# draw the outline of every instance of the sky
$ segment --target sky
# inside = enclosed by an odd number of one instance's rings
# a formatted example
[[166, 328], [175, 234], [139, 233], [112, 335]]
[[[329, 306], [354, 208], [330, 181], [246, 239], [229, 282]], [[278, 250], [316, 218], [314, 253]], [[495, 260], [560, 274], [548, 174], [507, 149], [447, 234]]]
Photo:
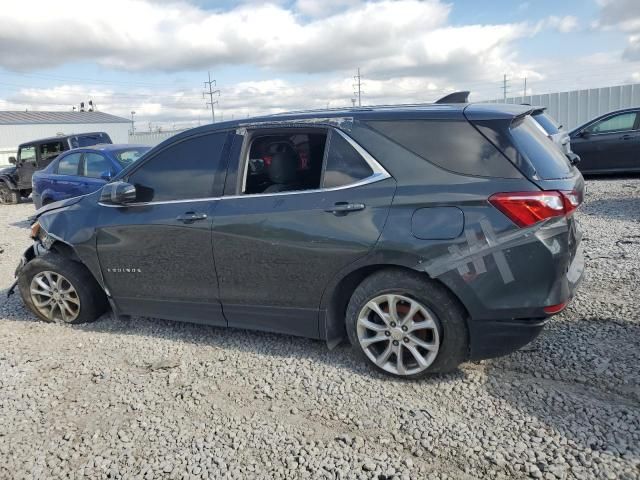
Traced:
[[216, 84], [215, 121], [308, 108], [339, 108], [353, 105], [355, 73], [361, 69], [361, 105], [430, 102], [454, 90], [471, 90], [471, 100], [502, 98], [503, 79], [506, 74], [508, 95], [520, 95], [533, 94], [640, 82], [640, 0], [450, 0], [275, 0], [269, 1], [157, 0], [23, 0], [2, 3], [0, 21], [0, 110], [70, 110], [91, 99], [98, 110], [129, 118], [133, 110], [137, 130], [182, 128], [212, 122], [211, 110], [202, 96], [209, 71]]

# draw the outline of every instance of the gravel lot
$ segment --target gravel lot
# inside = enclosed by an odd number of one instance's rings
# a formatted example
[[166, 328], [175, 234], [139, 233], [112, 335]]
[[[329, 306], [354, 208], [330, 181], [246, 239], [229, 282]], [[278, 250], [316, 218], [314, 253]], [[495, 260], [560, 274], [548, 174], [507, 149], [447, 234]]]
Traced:
[[578, 214], [589, 266], [585, 281], [572, 307], [553, 320], [539, 339], [522, 351], [500, 359], [462, 365], [458, 373], [418, 382], [397, 381], [374, 372], [356, 360], [345, 344], [329, 352], [324, 343], [304, 339], [139, 318], [119, 322], [106, 317], [93, 324], [71, 327], [42, 323], [27, 312], [18, 296], [5, 299], [20, 252], [30, 243], [25, 218], [33, 212], [33, 205], [0, 206], [0, 478], [391, 478], [617, 478], [640, 479], [640, 178], [589, 180], [587, 201]]

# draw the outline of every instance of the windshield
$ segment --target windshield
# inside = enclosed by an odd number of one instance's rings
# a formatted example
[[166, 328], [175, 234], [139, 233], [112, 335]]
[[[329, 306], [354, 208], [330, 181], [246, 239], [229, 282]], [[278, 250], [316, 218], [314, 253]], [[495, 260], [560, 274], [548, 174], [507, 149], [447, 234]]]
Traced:
[[143, 154], [150, 150], [150, 147], [137, 147], [117, 151], [113, 152], [115, 157], [118, 162], [124, 168], [138, 160]]
[[71, 148], [79, 148], [97, 145], [98, 144], [111, 144], [112, 142], [108, 134], [101, 132], [89, 134], [80, 135], [76, 135], [69, 138]]
[[542, 127], [548, 135], [553, 135], [558, 134], [561, 127], [554, 119], [543, 111], [539, 113], [533, 115], [533, 117]]
[[520, 153], [527, 158], [541, 179], [553, 179], [566, 178], [570, 176], [572, 168], [567, 158], [557, 145], [548, 139], [530, 115], [528, 115], [521, 120], [517, 120], [511, 128], [511, 133], [517, 148]]

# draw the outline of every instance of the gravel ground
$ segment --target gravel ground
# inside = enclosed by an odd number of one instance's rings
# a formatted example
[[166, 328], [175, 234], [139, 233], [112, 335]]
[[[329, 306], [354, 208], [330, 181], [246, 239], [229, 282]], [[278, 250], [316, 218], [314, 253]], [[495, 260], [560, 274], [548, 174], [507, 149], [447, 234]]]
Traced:
[[330, 352], [322, 342], [285, 336], [229, 330], [141, 318], [117, 321], [106, 317], [93, 324], [71, 327], [41, 323], [25, 310], [19, 297], [5, 298], [19, 254], [28, 245], [26, 217], [33, 212], [33, 205], [0, 206], [0, 478], [398, 478], [474, 479], [479, 478], [640, 478], [640, 179], [589, 180], [587, 201], [579, 213], [589, 267], [585, 281], [572, 307], [554, 319], [538, 340], [515, 354], [499, 359], [463, 365], [457, 373], [418, 382], [397, 381], [374, 372], [355, 359], [345, 344]]

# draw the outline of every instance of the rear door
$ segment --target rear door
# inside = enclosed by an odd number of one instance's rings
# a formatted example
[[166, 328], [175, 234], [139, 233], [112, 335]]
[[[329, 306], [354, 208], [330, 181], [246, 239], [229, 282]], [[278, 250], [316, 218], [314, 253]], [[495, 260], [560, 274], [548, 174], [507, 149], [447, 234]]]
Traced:
[[[373, 247], [381, 234], [396, 187], [395, 180], [365, 151], [339, 130], [324, 130], [326, 143], [297, 151], [302, 176], [307, 176], [304, 185], [293, 191], [280, 191], [273, 193], [247, 192], [248, 185], [260, 185], [246, 178], [263, 166], [258, 151], [252, 144], [261, 134], [260, 129], [249, 132], [244, 139], [244, 148], [236, 150], [227, 179], [227, 185], [213, 221], [214, 254], [219, 277], [221, 301], [230, 326], [275, 331], [318, 338], [318, 316], [321, 297], [328, 283], [341, 269], [367, 254]], [[295, 129], [281, 128], [271, 134], [276, 138], [300, 138]], [[275, 159], [266, 147], [264, 161], [274, 163]], [[308, 181], [317, 170], [317, 183]]]
[[21, 146], [19, 150], [16, 164], [17, 168], [18, 184], [18, 188], [23, 189], [31, 188], [31, 180], [33, 173], [37, 168], [37, 150], [38, 144]]
[[135, 185], [137, 193], [136, 203], [119, 206], [101, 204], [96, 235], [98, 255], [105, 284], [123, 313], [135, 314], [218, 325], [226, 325], [219, 300], [217, 279], [213, 256], [211, 237], [211, 223], [222, 191], [228, 156], [226, 149], [228, 135], [225, 131], [192, 135], [175, 141], [158, 150], [128, 173], [124, 180]]

